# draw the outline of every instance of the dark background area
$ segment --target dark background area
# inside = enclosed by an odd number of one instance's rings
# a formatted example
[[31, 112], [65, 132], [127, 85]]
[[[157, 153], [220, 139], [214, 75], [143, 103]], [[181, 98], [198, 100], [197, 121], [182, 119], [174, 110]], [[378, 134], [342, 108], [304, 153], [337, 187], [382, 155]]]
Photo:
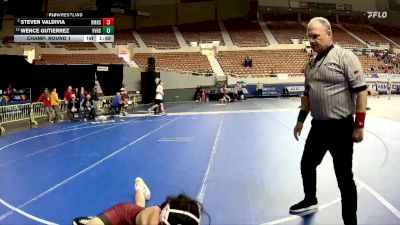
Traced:
[[3, 69], [0, 78], [1, 89], [5, 90], [10, 83], [14, 89], [32, 88], [32, 100], [36, 101], [39, 96], [42, 92], [44, 88], [56, 88], [60, 99], [64, 98], [62, 94], [70, 84], [73, 88], [78, 87], [83, 87], [87, 90], [91, 90], [94, 86], [95, 82], [95, 73], [96, 75], [104, 95], [113, 95], [121, 88], [123, 79], [123, 65], [101, 65], [104, 66], [108, 66], [108, 71], [97, 71], [97, 65], [32, 65], [26, 61], [24, 56], [6, 55], [0, 55], [0, 67]]

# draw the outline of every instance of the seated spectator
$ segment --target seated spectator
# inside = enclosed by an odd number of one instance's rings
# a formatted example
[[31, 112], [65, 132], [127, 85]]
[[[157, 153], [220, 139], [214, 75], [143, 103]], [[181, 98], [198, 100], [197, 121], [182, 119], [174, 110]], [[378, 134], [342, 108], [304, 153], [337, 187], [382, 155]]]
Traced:
[[252, 67], [253, 66], [253, 62], [251, 58], [247, 55], [244, 60], [244, 66], [247, 67]]
[[80, 103], [78, 99], [76, 98], [75, 94], [72, 94], [71, 97], [71, 101], [68, 102], [68, 111], [70, 115], [69, 116], [70, 119], [74, 119], [76, 115], [79, 115]]
[[87, 94], [85, 99], [82, 104], [83, 112], [85, 117], [87, 116], [89, 120], [94, 120], [96, 115], [95, 116], [94, 104], [90, 94]]

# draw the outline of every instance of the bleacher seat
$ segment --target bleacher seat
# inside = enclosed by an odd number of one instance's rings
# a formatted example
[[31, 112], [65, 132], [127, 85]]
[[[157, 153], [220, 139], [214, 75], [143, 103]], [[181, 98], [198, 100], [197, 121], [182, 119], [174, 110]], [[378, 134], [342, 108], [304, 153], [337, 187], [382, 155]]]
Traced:
[[212, 72], [212, 69], [207, 57], [198, 52], [177, 52], [175, 53], [136, 53], [133, 57], [133, 61], [141, 67], [146, 69], [149, 56], [150, 57], [154, 57], [156, 61], [156, 70], [168, 70], [184, 72], [204, 73], [208, 73]]
[[269, 44], [268, 40], [262, 30], [257, 21], [253, 22], [244, 18], [240, 18], [238, 19], [232, 19], [224, 21], [225, 26], [232, 40], [233, 44], [240, 47], [257, 46], [268, 46]]

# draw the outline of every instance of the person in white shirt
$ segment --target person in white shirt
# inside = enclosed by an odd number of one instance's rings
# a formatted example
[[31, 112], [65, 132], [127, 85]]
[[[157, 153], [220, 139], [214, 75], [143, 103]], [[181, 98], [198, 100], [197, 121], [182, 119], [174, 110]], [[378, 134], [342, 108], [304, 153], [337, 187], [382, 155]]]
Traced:
[[263, 84], [259, 82], [258, 83], [256, 87], [257, 91], [257, 96], [260, 98], [264, 97], [263, 96]]
[[154, 111], [154, 110], [158, 108], [160, 114], [164, 114], [165, 112], [163, 101], [164, 92], [163, 89], [163, 83], [160, 79], [156, 89], [155, 104], [150, 108], [148, 110], [150, 113]]
[[156, 89], [156, 99], [155, 103], [159, 105], [160, 109], [160, 113], [163, 114], [165, 113], [164, 103], [163, 98], [164, 94], [163, 87], [163, 82], [160, 80], [158, 85]]

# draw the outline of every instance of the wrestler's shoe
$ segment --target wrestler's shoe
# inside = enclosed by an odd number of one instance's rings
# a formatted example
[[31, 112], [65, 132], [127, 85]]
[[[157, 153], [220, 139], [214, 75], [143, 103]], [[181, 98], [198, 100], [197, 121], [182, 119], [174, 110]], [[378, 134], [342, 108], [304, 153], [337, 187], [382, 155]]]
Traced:
[[305, 199], [290, 207], [289, 213], [296, 214], [301, 213], [307, 211], [316, 209], [318, 206], [318, 202], [316, 199], [308, 200]]
[[151, 193], [148, 187], [142, 178], [138, 177], [135, 180], [135, 190], [142, 190], [146, 200], [150, 200], [151, 196]]

